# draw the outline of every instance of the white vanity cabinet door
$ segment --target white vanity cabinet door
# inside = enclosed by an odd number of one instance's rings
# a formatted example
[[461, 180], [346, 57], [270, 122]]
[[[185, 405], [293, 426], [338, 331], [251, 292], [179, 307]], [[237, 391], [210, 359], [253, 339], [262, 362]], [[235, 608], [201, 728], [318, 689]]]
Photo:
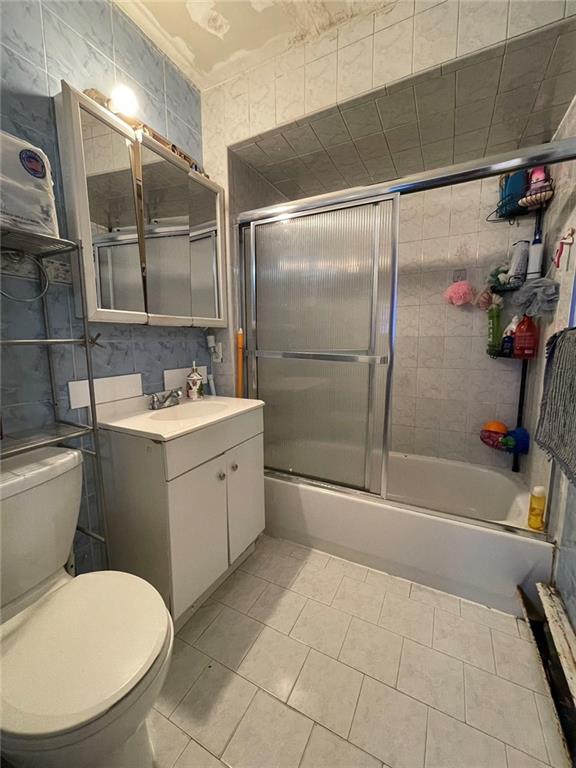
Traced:
[[228, 489], [228, 532], [231, 563], [252, 543], [265, 527], [264, 504], [263, 447], [263, 436], [260, 434], [226, 452]]
[[168, 482], [170, 546], [172, 565], [172, 614], [176, 620], [209, 587], [228, 569], [226, 456], [222, 455]]

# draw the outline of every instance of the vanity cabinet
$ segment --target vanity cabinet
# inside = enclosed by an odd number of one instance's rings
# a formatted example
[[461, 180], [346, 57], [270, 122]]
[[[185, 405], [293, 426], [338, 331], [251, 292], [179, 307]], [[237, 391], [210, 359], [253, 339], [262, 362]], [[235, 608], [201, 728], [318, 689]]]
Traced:
[[145, 433], [124, 431], [121, 420], [114, 424], [100, 424], [107, 509], [107, 523], [111, 568], [136, 574], [153, 584], [163, 596], [175, 621], [184, 616], [199, 598], [225, 573], [256, 539], [264, 528], [263, 423], [261, 406], [173, 439], [159, 440], [157, 435], [147, 437]]

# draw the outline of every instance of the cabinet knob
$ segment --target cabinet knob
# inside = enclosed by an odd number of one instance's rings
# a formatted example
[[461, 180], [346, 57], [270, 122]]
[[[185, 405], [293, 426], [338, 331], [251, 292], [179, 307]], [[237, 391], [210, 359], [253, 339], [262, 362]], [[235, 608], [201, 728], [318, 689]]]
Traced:
[[239, 465], [238, 464], [234, 462], [231, 466], [232, 471], [237, 471], [239, 467]]
[[226, 477], [226, 473], [223, 471], [219, 471], [217, 476], [219, 480], [224, 480]]

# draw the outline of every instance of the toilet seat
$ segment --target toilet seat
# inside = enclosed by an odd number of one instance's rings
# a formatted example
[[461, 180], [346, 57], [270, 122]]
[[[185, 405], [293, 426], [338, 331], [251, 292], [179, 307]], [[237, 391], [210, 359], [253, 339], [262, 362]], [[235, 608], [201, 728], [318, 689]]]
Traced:
[[2, 689], [2, 731], [6, 737], [42, 739], [75, 730], [100, 717], [127, 695], [145, 676], [161, 653], [171, 632], [170, 618], [162, 598], [150, 584], [131, 574], [109, 571], [81, 575], [42, 598], [3, 624], [1, 630], [3, 682]]

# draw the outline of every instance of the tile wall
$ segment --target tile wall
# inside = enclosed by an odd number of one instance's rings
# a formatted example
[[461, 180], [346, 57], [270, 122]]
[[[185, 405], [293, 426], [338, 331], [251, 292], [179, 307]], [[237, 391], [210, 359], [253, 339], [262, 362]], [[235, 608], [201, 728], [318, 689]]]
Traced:
[[[93, 86], [108, 95], [115, 83], [126, 83], [136, 92], [142, 118], [158, 131], [168, 136], [201, 162], [202, 157], [200, 93], [113, 3], [102, 0], [20, 0], [0, 2], [2, 71], [0, 121], [1, 129], [32, 142], [46, 152], [52, 164], [61, 234], [66, 235], [62, 185], [52, 96], [59, 92], [61, 77], [80, 90]], [[142, 372], [145, 392], [161, 389], [163, 370], [189, 365], [194, 359], [207, 364], [208, 356], [203, 334], [197, 329], [101, 324], [92, 324], [92, 334], [100, 333], [103, 346], [93, 349], [96, 377]], [[5, 432], [41, 426], [52, 421], [47, 355], [44, 348], [2, 350], [2, 413]], [[42, 337], [45, 332], [40, 303], [22, 304], [2, 299], [2, 337], [7, 338]], [[68, 337], [82, 332], [74, 314], [71, 287], [65, 276], [49, 288], [49, 305], [54, 334]], [[78, 420], [85, 414], [68, 412], [67, 381], [86, 377], [82, 349], [63, 347], [55, 350], [60, 415]], [[94, 500], [94, 484], [89, 460], [85, 464], [85, 488], [80, 522], [98, 531], [102, 527]], [[76, 548], [80, 571], [97, 566], [101, 552], [80, 536]], [[5, 277], [3, 283], [8, 292], [30, 296], [36, 286], [20, 277]]]
[[392, 450], [509, 468], [511, 457], [487, 447], [480, 441], [479, 432], [484, 422], [496, 418], [514, 427], [520, 377], [520, 364], [513, 360], [493, 360], [486, 355], [487, 313], [471, 306], [457, 307], [445, 304], [442, 295], [458, 273], [458, 277], [468, 279], [477, 290], [481, 289], [492, 266], [504, 260], [512, 242], [532, 237], [533, 217], [525, 216], [512, 226], [506, 222], [488, 223], [485, 218], [495, 208], [498, 198], [498, 179], [489, 179], [402, 197], [400, 207], [400, 239], [392, 417]]
[[473, 54], [533, 30], [539, 29], [576, 13], [576, 4], [570, 0], [496, 0], [486, 3], [475, 0], [397, 0], [375, 13], [358, 17], [331, 30], [313, 42], [294, 47], [261, 65], [203, 93], [205, 153], [208, 171], [223, 180], [227, 169], [221, 155], [227, 146], [372, 90], [415, 74], [425, 77], [425, 73], [457, 58]]

